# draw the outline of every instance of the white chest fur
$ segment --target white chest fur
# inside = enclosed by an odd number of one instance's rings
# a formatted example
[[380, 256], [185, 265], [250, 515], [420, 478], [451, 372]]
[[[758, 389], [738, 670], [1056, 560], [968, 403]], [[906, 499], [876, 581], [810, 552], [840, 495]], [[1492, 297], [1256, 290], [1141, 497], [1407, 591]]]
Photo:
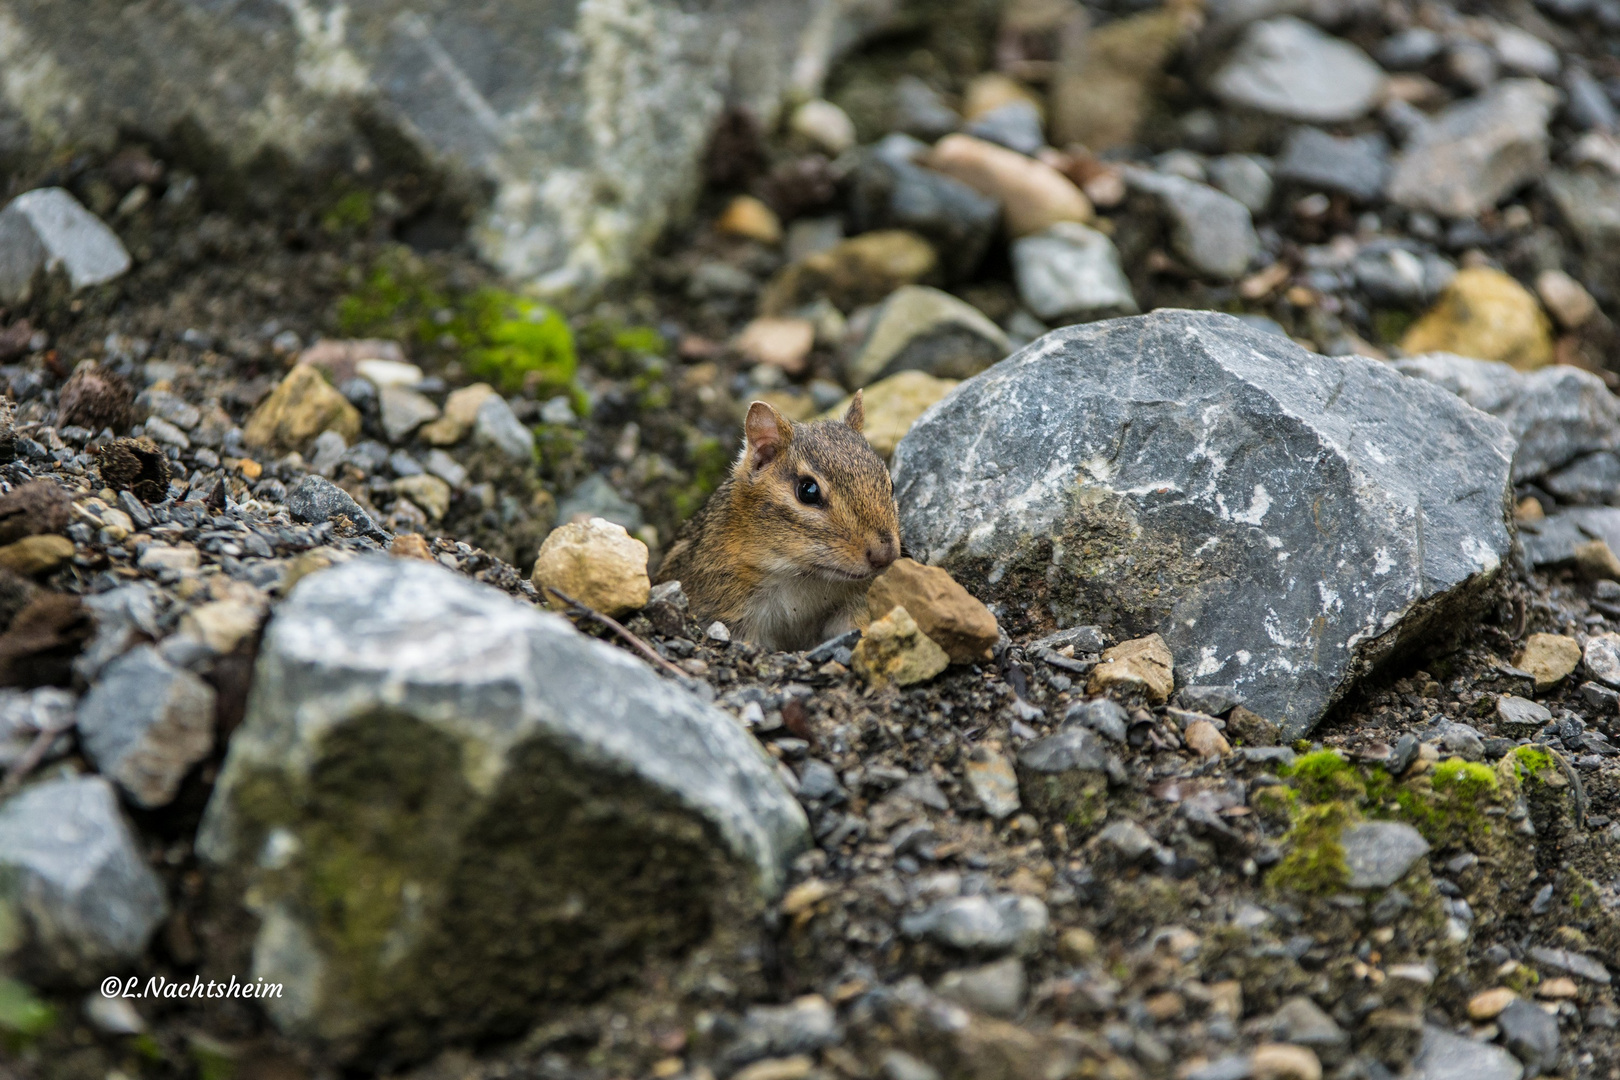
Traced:
[[852, 627], [852, 610], [867, 583], [856, 581], [835, 581], [798, 575], [782, 574], [768, 576], [755, 591], [745, 608], [742, 631], [745, 637], [773, 649], [786, 650], [811, 648], [825, 640]]

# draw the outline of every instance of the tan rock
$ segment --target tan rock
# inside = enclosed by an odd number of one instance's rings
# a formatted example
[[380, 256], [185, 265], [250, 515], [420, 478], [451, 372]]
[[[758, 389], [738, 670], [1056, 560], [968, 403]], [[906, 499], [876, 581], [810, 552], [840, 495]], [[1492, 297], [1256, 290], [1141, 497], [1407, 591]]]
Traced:
[[1574, 979], [1567, 976], [1562, 976], [1543, 980], [1537, 987], [1536, 992], [1537, 996], [1549, 1000], [1569, 1000], [1578, 997], [1579, 991]]
[[1315, 1052], [1307, 1047], [1284, 1043], [1268, 1043], [1256, 1047], [1251, 1056], [1251, 1080], [1322, 1080], [1322, 1066]]
[[1547, 516], [1539, 500], [1533, 496], [1528, 496], [1518, 501], [1514, 510], [1515, 521], [1522, 523], [1542, 520]]
[[1064, 962], [1074, 965], [1083, 965], [1095, 959], [1098, 954], [1098, 944], [1094, 935], [1090, 931], [1077, 927], [1065, 930], [1059, 937], [1057, 944], [1058, 955]]
[[549, 586], [604, 614], [617, 615], [644, 607], [650, 592], [647, 545], [629, 535], [622, 526], [597, 517], [584, 522], [565, 524], [552, 531], [542, 544], [531, 577], [542, 592]]
[[1088, 693], [1099, 694], [1115, 691], [1133, 696], [1142, 695], [1151, 703], [1158, 704], [1166, 701], [1174, 688], [1172, 655], [1161, 636], [1157, 633], [1124, 642], [1107, 649], [1092, 672], [1088, 684]]
[[764, 202], [752, 196], [739, 195], [730, 202], [715, 224], [717, 231], [726, 234], [754, 240], [768, 245], [775, 245], [781, 241], [783, 233], [780, 219]]
[[1467, 1004], [1468, 1017], [1479, 1024], [1493, 1020], [1513, 1002], [1518, 999], [1518, 995], [1510, 989], [1503, 987], [1497, 987], [1479, 993], [1472, 997]]
[[1551, 689], [1570, 675], [1581, 660], [1582, 650], [1576, 639], [1561, 635], [1546, 633], [1534, 633], [1529, 636], [1515, 661], [1515, 666], [1534, 675], [1536, 691]]
[[1077, 142], [1096, 152], [1136, 142], [1137, 131], [1162, 84], [1164, 67], [1188, 33], [1191, 21], [1171, 6], [1115, 20], [1088, 32], [1066, 36], [1050, 92], [1053, 143], [1062, 146]]
[[1074, 183], [1051, 166], [985, 140], [962, 134], [951, 134], [940, 141], [922, 162], [1002, 202], [1008, 232], [1015, 237], [1037, 233], [1062, 220], [1088, 224], [1094, 216], [1090, 201]]
[[810, 1075], [814, 1068], [813, 1060], [807, 1055], [800, 1054], [786, 1057], [763, 1059], [755, 1062], [732, 1074], [732, 1080], [802, 1080]]
[[1536, 298], [1507, 273], [1487, 267], [1470, 267], [1459, 272], [1434, 305], [1404, 335], [1399, 346], [1407, 353], [1450, 352], [1473, 358], [1505, 362], [1521, 370], [1534, 370], [1554, 361], [1551, 327]]
[[1537, 293], [1545, 306], [1561, 326], [1569, 330], [1577, 329], [1589, 321], [1598, 308], [1595, 300], [1580, 282], [1562, 270], [1548, 269], [1538, 275], [1535, 284]]
[[0, 548], [0, 567], [24, 577], [36, 576], [51, 572], [73, 557], [75, 550], [74, 542], [60, 535], [36, 535], [23, 538]]
[[1230, 752], [1231, 746], [1220, 731], [1209, 720], [1194, 720], [1188, 724], [1183, 733], [1183, 740], [1190, 749], [1203, 758], [1218, 758]]
[[941, 647], [921, 631], [914, 619], [903, 607], [896, 607], [872, 622], [853, 651], [851, 667], [870, 683], [880, 686], [890, 683], [903, 687], [927, 681], [945, 670], [950, 660]]
[[[874, 383], [863, 390], [865, 417], [863, 435], [875, 451], [886, 460], [892, 455], [898, 443], [922, 414], [959, 384], [958, 380], [936, 378], [921, 371], [904, 371]], [[847, 398], [822, 416], [828, 419], [841, 418], [853, 398]]]
[[939, 259], [934, 249], [922, 236], [903, 230], [878, 230], [845, 240], [828, 249], [810, 254], [780, 270], [762, 293], [760, 308], [762, 315], [781, 315], [823, 296], [843, 312], [879, 301], [901, 286], [933, 279], [939, 272]]
[[1011, 77], [995, 72], [986, 72], [972, 78], [967, 85], [963, 96], [962, 115], [967, 122], [971, 122], [1006, 105], [1018, 102], [1029, 102], [1041, 110], [1042, 104], [1036, 94]]
[[804, 102], [795, 109], [788, 122], [792, 132], [808, 140], [832, 157], [837, 157], [852, 148], [856, 143], [857, 135], [854, 123], [845, 111], [834, 103], [818, 98]]
[[412, 558], [427, 561], [435, 561], [431, 550], [425, 538], [418, 533], [401, 533], [396, 535], [390, 544], [389, 554], [398, 558]]
[[776, 367], [790, 375], [800, 374], [804, 371], [815, 340], [815, 326], [809, 319], [798, 318], [762, 317], [752, 321], [739, 333], [734, 343], [737, 350], [753, 363], [761, 363]]
[[985, 605], [970, 594], [942, 568], [924, 565], [909, 558], [900, 558], [874, 580], [868, 592], [868, 609], [874, 612], [886, 612], [898, 607], [906, 611], [925, 635], [942, 648], [953, 663], [966, 664], [988, 660], [999, 633], [998, 621]]
[[361, 414], [326, 379], [314, 365], [300, 364], [293, 369], [249, 417], [243, 428], [244, 439], [248, 444], [278, 454], [305, 450], [316, 437], [326, 431], [335, 431], [351, 444], [358, 439], [361, 431]]
[[982, 312], [952, 295], [928, 286], [909, 285], [895, 290], [872, 315], [872, 324], [844, 369], [846, 385], [859, 389], [902, 370], [919, 370], [943, 378], [965, 379], [983, 371], [1008, 355], [1012, 348], [1006, 334]]
[[1620, 582], [1620, 559], [1603, 539], [1593, 539], [1577, 546], [1573, 555], [1575, 567], [1582, 576], [1590, 580], [1606, 579]]
[[440, 521], [448, 511], [452, 492], [448, 483], [436, 476], [425, 473], [396, 479], [390, 486], [392, 491], [408, 499], [427, 514], [430, 520]]
[[265, 615], [263, 606], [236, 600], [218, 600], [200, 605], [185, 614], [180, 621], [179, 631], [192, 639], [202, 642], [217, 655], [224, 655], [234, 652], [238, 645], [256, 633]]
[[477, 383], [456, 390], [448, 396], [441, 417], [427, 424], [419, 430], [419, 436], [430, 444], [436, 446], [449, 446], [460, 442], [470, 433], [476, 421], [478, 410], [495, 391], [488, 383]]
[[964, 767], [964, 775], [969, 787], [988, 816], [997, 821], [1003, 820], [1019, 810], [1021, 806], [1017, 775], [1004, 754], [982, 747], [975, 749]]

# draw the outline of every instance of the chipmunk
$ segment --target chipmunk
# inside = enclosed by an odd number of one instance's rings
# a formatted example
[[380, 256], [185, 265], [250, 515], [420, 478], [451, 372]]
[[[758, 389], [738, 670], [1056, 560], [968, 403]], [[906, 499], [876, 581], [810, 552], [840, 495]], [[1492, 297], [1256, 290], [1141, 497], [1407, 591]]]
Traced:
[[865, 592], [872, 578], [900, 555], [898, 513], [888, 468], [863, 438], [864, 408], [859, 391], [841, 419], [794, 424], [764, 401], [751, 402], [744, 425], [745, 442], [728, 478], [683, 529], [660, 566], [659, 581], [679, 580], [699, 621], [720, 620], [739, 637], [776, 650], [807, 649], [854, 627], [864, 613]]

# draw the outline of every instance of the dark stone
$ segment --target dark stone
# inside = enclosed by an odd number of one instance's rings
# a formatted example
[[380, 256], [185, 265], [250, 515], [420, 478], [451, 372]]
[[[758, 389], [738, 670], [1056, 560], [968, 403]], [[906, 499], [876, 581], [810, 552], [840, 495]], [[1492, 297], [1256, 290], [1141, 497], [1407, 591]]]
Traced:
[[348, 518], [359, 533], [383, 540], [391, 539], [390, 534], [380, 528], [349, 494], [326, 478], [312, 474], [304, 477], [287, 496], [287, 507], [295, 520], [315, 524], [332, 520], [340, 515]]
[[1323, 357], [1224, 315], [1163, 309], [1149, 315], [1057, 330], [964, 384], [920, 419], [896, 449], [893, 468], [904, 536], [921, 561], [943, 567], [984, 601], [1060, 623], [1096, 622], [1119, 640], [1162, 633], [1183, 679], [1234, 685], [1252, 710], [1277, 722], [1287, 738], [1306, 733], [1371, 664], [1456, 619], [1498, 575], [1511, 544], [1506, 512], [1512, 441], [1502, 424], [1373, 360]]
[[1378, 133], [1349, 137], [1336, 137], [1314, 127], [1299, 127], [1289, 134], [1275, 168], [1275, 176], [1279, 180], [1325, 191], [1342, 193], [1362, 202], [1375, 202], [1380, 197], [1389, 172], [1389, 145], [1384, 136]]
[[126, 429], [131, 422], [135, 394], [127, 382], [120, 375], [89, 362], [78, 368], [60, 391], [57, 422], [59, 426], [76, 425], [98, 432], [110, 427], [115, 433]]
[[0, 545], [9, 544], [28, 536], [63, 533], [72, 520], [72, 499], [57, 483], [47, 480], [36, 480], [21, 485], [0, 496]]
[[1513, 1000], [1495, 1020], [1502, 1031], [1502, 1042], [1525, 1064], [1527, 1072], [1532, 1076], [1544, 1072], [1551, 1072], [1558, 1056], [1560, 1037], [1558, 1020], [1535, 1004], [1521, 998]]
[[1000, 203], [957, 180], [916, 163], [916, 158], [928, 149], [922, 142], [905, 135], [891, 135], [865, 151], [854, 175], [851, 205], [856, 227], [861, 231], [896, 228], [914, 231], [935, 245], [948, 275], [956, 280], [969, 274], [983, 258], [1000, 220]]
[[99, 468], [104, 484], [118, 491], [128, 491], [145, 502], [150, 503], [162, 501], [166, 497], [171, 477], [171, 466], [165, 453], [154, 441], [144, 438], [119, 438], [98, 450]]

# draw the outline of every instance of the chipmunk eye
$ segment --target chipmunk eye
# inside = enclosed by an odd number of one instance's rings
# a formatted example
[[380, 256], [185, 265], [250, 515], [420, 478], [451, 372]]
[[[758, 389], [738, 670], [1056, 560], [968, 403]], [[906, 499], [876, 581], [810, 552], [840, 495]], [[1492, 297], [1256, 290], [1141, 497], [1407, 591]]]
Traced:
[[809, 477], [800, 477], [797, 482], [796, 493], [798, 500], [806, 505], [815, 506], [820, 504], [822, 500], [820, 487], [817, 481]]

